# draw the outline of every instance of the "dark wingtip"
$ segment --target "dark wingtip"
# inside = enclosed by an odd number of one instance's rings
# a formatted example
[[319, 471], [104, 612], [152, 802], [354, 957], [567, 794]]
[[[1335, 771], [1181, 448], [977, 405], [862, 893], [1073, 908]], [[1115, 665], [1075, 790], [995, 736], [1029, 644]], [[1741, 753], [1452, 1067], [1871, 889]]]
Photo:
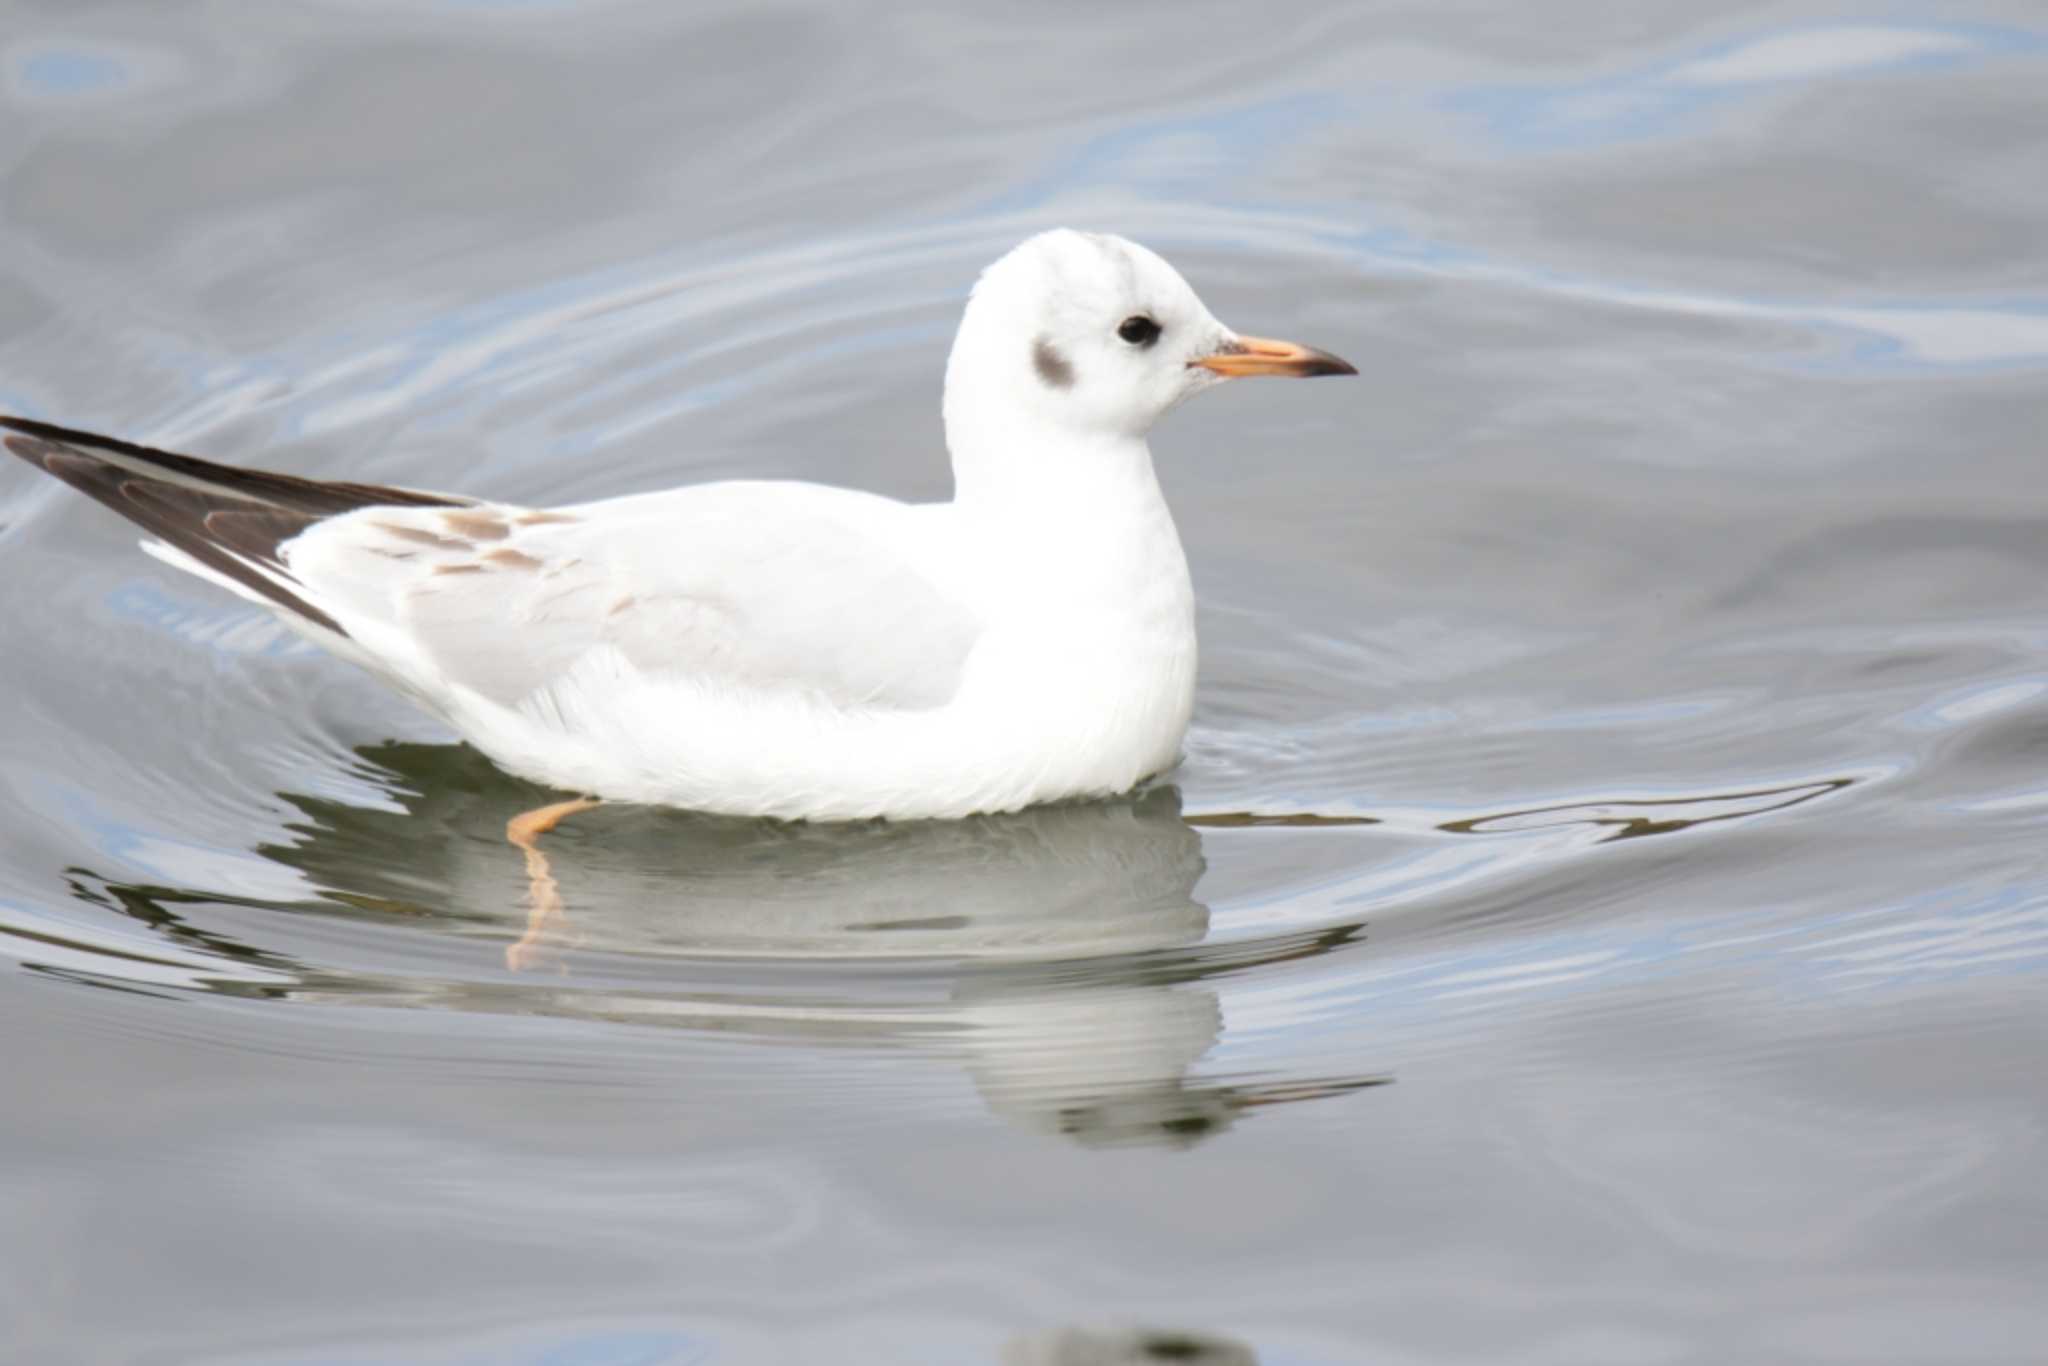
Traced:
[[34, 423], [5, 414], [0, 414], [0, 427], [22, 434], [0, 438], [0, 444], [4, 444], [10, 451], [24, 459], [34, 459], [29, 450], [34, 435], [33, 431]]
[[60, 440], [68, 434], [65, 429], [46, 423], [7, 414], [0, 414], [0, 426], [31, 437]]
[[101, 449], [145, 459], [183, 458], [101, 434], [11, 415], [0, 415], [0, 426], [38, 440], [89, 449]]
[[49, 451], [53, 449], [52, 444], [43, 437], [24, 431], [17, 421], [0, 417], [0, 425], [12, 428], [21, 434], [7, 436], [0, 440], [0, 445], [4, 445], [9, 451], [27, 462], [40, 465]]

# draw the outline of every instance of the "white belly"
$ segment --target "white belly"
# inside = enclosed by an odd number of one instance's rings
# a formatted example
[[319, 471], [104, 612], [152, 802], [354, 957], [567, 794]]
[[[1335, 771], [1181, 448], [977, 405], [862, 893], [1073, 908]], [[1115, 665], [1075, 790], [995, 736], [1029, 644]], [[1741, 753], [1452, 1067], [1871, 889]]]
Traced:
[[959, 692], [946, 705], [928, 710], [847, 709], [792, 692], [728, 692], [683, 681], [643, 679], [623, 659], [595, 657], [544, 697], [511, 709], [475, 697], [443, 712], [463, 735], [511, 772], [560, 789], [608, 798], [740, 815], [813, 820], [951, 818], [1063, 799], [1116, 794], [1177, 762], [1192, 708], [1196, 655], [1192, 627], [1133, 635], [1126, 621], [1083, 630], [1070, 621], [1054, 640], [1029, 630], [991, 632], [975, 649]]

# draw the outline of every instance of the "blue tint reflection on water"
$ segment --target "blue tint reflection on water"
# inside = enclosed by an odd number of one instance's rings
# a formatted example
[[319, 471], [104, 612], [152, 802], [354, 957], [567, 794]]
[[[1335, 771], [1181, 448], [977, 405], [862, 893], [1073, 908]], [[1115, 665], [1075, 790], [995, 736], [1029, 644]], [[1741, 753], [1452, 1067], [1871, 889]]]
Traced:
[[1522, 154], [1578, 151], [1630, 141], [1672, 137], [1703, 115], [1791, 85], [1902, 72], [1961, 69], [1994, 59], [2031, 58], [2048, 54], [2048, 33], [2019, 28], [1967, 24], [1887, 27], [1835, 26], [1788, 30], [1717, 43], [1602, 78], [1580, 82], [1475, 85], [1442, 96], [1443, 107], [1474, 118], [1498, 146]]
[[132, 81], [133, 73], [129, 64], [111, 53], [80, 48], [53, 48], [34, 51], [16, 62], [14, 72], [16, 88], [31, 96], [73, 97], [103, 93], [121, 88]]

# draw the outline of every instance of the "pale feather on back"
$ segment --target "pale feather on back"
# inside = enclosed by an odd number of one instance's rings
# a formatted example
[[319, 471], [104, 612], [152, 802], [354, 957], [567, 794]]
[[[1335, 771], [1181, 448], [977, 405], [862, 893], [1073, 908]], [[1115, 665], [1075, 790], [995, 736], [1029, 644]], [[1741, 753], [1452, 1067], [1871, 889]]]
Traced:
[[318, 524], [281, 549], [292, 574], [356, 638], [394, 632], [417, 645], [410, 664], [491, 702], [546, 717], [554, 709], [550, 693], [594, 662], [636, 673], [645, 684], [748, 694], [785, 693], [843, 711], [932, 709], [952, 697], [978, 628], [971, 614], [904, 559], [886, 535], [911, 509], [873, 495], [814, 486], [797, 499], [786, 485], [735, 481], [546, 511], [496, 504], [450, 509], [372, 508]]

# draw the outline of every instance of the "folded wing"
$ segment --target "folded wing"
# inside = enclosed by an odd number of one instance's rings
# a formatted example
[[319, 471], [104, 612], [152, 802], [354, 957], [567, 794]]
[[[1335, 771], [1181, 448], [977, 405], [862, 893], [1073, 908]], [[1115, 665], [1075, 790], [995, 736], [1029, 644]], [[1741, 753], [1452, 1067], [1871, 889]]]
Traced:
[[445, 679], [506, 705], [518, 705], [595, 660], [649, 678], [738, 693], [799, 692], [840, 707], [916, 709], [940, 706], [954, 694], [977, 628], [972, 615], [933, 586], [883, 533], [891, 521], [913, 511], [870, 495], [803, 485], [725, 482], [553, 512], [490, 504], [448, 509], [370, 509], [316, 526], [284, 549], [290, 570], [345, 623], [372, 619], [397, 630]]
[[431, 701], [450, 685], [516, 707], [591, 664], [738, 694], [793, 692], [846, 708], [922, 709], [942, 705], [955, 691], [979, 627], [972, 613], [943, 593], [905, 556], [903, 531], [917, 510], [872, 495], [811, 485], [737, 482], [705, 485], [559, 510], [541, 510], [376, 485], [316, 480], [233, 467], [23, 419], [0, 417], [9, 450], [132, 520], [151, 535], [151, 553], [271, 608], [307, 634]]

